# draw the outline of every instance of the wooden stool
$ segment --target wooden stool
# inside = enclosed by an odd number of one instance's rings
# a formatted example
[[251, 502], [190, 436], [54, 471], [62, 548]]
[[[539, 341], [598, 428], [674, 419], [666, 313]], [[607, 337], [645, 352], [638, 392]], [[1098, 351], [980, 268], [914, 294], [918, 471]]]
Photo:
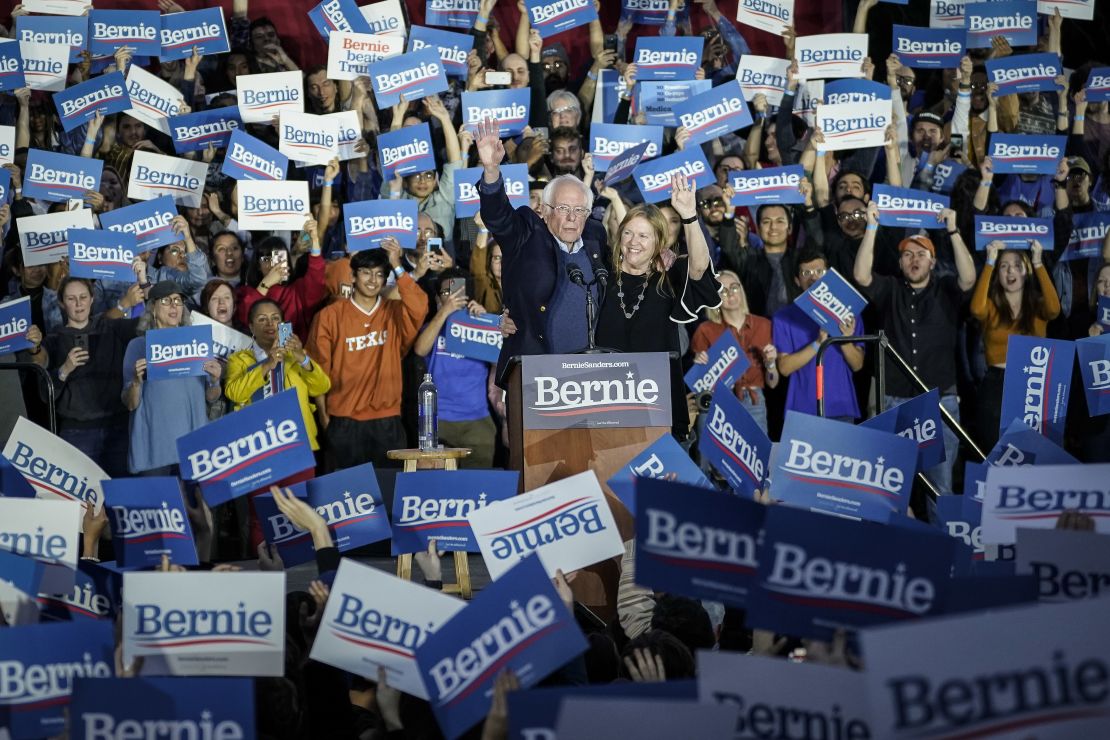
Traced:
[[[386, 455], [393, 460], [402, 460], [404, 464], [403, 472], [413, 472], [417, 470], [458, 470], [458, 459], [468, 457], [473, 451], [469, 448], [440, 448], [433, 450], [407, 449], [389, 450]], [[458, 594], [464, 599], [471, 599], [472, 593], [467, 552], [454, 552], [454, 559], [456, 579], [456, 584], [444, 584], [443, 593]], [[406, 580], [412, 579], [413, 554], [403, 554], [398, 556], [397, 565], [397, 576]]]

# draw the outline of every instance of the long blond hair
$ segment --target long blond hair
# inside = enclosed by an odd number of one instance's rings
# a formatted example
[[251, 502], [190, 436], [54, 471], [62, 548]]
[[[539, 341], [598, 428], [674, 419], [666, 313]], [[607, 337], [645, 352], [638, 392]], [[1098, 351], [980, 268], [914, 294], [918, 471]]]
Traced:
[[[739, 310], [746, 316], [750, 314], [750, 310], [745, 290], [738, 274], [730, 270], [724, 269], [717, 272], [718, 281], [727, 276], [733, 278], [741, 288], [739, 295], [741, 305]], [[721, 324], [725, 323], [721, 306], [714, 308], [706, 308], [707, 318], [715, 323]]]
[[619, 271], [623, 258], [621, 250], [621, 234], [633, 218], [642, 218], [648, 222], [654, 237], [653, 251], [649, 264], [651, 270], [658, 273], [656, 289], [661, 295], [675, 295], [670, 284], [661, 254], [666, 244], [668, 233], [668, 224], [660, 209], [653, 204], [639, 204], [629, 209], [611, 239], [611, 263], [615, 270]]

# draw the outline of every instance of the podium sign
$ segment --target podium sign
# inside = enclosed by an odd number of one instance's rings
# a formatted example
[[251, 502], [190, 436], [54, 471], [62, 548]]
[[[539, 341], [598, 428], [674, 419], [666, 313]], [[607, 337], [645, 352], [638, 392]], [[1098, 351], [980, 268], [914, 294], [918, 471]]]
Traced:
[[522, 395], [523, 426], [525, 430], [578, 429], [638, 427], [671, 427], [670, 372], [668, 353], [624, 353], [588, 355], [538, 355], [522, 357]]

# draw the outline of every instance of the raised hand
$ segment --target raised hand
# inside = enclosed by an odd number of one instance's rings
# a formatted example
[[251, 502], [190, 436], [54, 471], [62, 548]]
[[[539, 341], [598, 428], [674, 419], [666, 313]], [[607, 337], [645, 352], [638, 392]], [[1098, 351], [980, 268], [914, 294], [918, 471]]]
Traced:
[[497, 122], [488, 118], [478, 124], [475, 139], [477, 146], [479, 161], [480, 165], [484, 168], [486, 181], [491, 183], [496, 181], [500, 176], [500, 165], [505, 155], [505, 149], [500, 137], [499, 126]]
[[677, 174], [672, 177], [671, 205], [682, 219], [688, 219], [697, 215], [695, 192], [685, 175]]

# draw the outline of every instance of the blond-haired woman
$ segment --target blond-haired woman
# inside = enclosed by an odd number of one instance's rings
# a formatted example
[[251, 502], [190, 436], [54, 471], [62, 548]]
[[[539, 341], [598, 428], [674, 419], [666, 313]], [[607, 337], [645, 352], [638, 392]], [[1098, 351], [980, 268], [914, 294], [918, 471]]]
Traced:
[[719, 309], [710, 309], [707, 313], [709, 320], [699, 326], [692, 337], [690, 348], [696, 364], [705, 364], [708, 360], [707, 350], [726, 332], [730, 331], [748, 357], [749, 367], [733, 386], [734, 393], [763, 431], [767, 434], [767, 414], [764, 387], [776, 388], [780, 378], [777, 366], [777, 349], [772, 343], [772, 321], [750, 313], [745, 292], [737, 274], [729, 270], [723, 270], [717, 275], [720, 285], [721, 305]]
[[[671, 204], [682, 220], [688, 254], [666, 267], [662, 253], [668, 243], [668, 224], [659, 208], [653, 205], [637, 205], [627, 212], [611, 241], [611, 254], [614, 271], [599, 313], [596, 335], [598, 345], [626, 352], [680, 352], [679, 325], [694, 321], [701, 309], [720, 306], [719, 286], [712, 270], [708, 247], [697, 213], [693, 187], [683, 175], [672, 178]], [[680, 439], [685, 438], [688, 428], [688, 415], [679, 361], [671, 360], [672, 432]]]

